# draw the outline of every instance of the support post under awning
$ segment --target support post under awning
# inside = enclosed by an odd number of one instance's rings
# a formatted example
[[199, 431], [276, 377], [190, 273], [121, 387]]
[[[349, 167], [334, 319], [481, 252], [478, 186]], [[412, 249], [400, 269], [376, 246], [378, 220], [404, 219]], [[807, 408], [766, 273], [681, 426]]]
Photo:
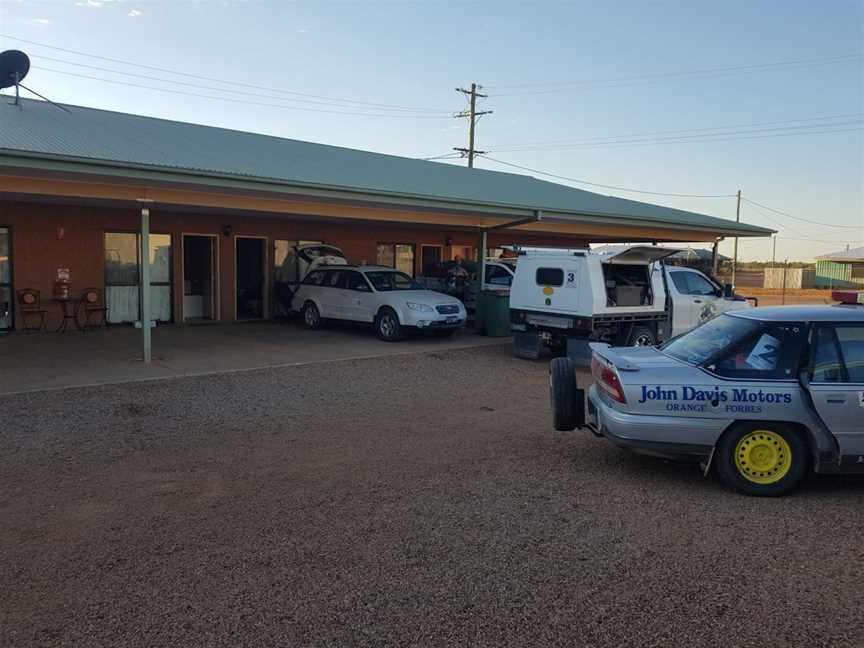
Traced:
[[481, 232], [480, 243], [480, 271], [478, 279], [478, 292], [482, 291], [485, 280], [485, 274], [486, 258], [488, 246], [488, 235], [485, 229]]
[[716, 278], [718, 266], [718, 253], [719, 239], [715, 239], [712, 247], [711, 266], [712, 268], [711, 275]]
[[486, 253], [488, 241], [487, 235], [489, 231], [514, 227], [526, 224], [540, 222], [542, 219], [542, 210], [535, 210], [534, 214], [530, 217], [509, 222], [486, 227], [481, 230], [481, 258], [478, 290], [482, 291], [485, 280]]
[[140, 284], [139, 288], [141, 312], [140, 325], [142, 332], [143, 354], [143, 362], [148, 365], [152, 359], [151, 329], [152, 323], [151, 310], [150, 265], [149, 251], [150, 247], [150, 211], [146, 208], [141, 208], [140, 263]]

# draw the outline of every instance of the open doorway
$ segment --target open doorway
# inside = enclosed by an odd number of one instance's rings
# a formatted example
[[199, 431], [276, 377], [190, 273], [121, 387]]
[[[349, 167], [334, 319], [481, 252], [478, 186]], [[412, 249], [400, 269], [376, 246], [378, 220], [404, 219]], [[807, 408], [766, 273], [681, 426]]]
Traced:
[[207, 321], [216, 319], [216, 248], [217, 237], [208, 235], [191, 235], [183, 234], [183, 262], [184, 284], [183, 312], [185, 321]]
[[236, 316], [238, 320], [263, 319], [265, 315], [266, 256], [266, 238], [250, 237], [238, 237], [234, 238], [236, 243], [235, 265], [236, 287]]
[[436, 267], [441, 263], [442, 259], [443, 246], [437, 245], [429, 245], [423, 244], [421, 247], [421, 272], [422, 276], [432, 276]]

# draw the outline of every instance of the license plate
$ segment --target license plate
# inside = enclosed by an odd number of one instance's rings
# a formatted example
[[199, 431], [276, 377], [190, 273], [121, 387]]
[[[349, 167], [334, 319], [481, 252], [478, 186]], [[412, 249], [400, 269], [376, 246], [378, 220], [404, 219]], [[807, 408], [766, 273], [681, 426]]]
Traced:
[[536, 326], [545, 326], [566, 329], [571, 328], [571, 321], [569, 318], [552, 316], [543, 316], [529, 315], [527, 318], [527, 322]]
[[455, 317], [447, 317], [446, 319], [446, 323], [451, 324], [453, 324], [457, 322], [459, 318]]

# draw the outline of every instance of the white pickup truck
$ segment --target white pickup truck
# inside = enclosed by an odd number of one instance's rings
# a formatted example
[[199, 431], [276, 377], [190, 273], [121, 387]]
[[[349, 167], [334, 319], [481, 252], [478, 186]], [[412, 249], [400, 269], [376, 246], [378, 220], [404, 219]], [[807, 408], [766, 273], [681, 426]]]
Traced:
[[574, 341], [600, 341], [622, 346], [651, 346], [687, 331], [720, 313], [751, 306], [747, 300], [734, 294], [731, 285], [721, 286], [699, 271], [689, 268], [663, 265], [662, 259], [679, 251], [674, 249], [651, 246], [636, 246], [598, 255], [587, 250], [521, 249], [510, 293], [511, 322], [514, 336], [513, 351], [517, 357], [537, 358], [543, 345], [562, 348]]

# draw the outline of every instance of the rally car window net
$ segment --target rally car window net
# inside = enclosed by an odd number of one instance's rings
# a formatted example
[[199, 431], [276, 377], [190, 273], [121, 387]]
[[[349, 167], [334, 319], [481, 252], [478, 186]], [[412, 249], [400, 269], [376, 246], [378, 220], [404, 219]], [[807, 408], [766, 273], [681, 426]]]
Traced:
[[768, 325], [746, 338], [718, 357], [709, 361], [708, 369], [723, 377], [784, 380], [793, 379], [797, 374], [798, 365], [801, 359], [801, 349], [803, 344], [802, 325], [795, 323]]

